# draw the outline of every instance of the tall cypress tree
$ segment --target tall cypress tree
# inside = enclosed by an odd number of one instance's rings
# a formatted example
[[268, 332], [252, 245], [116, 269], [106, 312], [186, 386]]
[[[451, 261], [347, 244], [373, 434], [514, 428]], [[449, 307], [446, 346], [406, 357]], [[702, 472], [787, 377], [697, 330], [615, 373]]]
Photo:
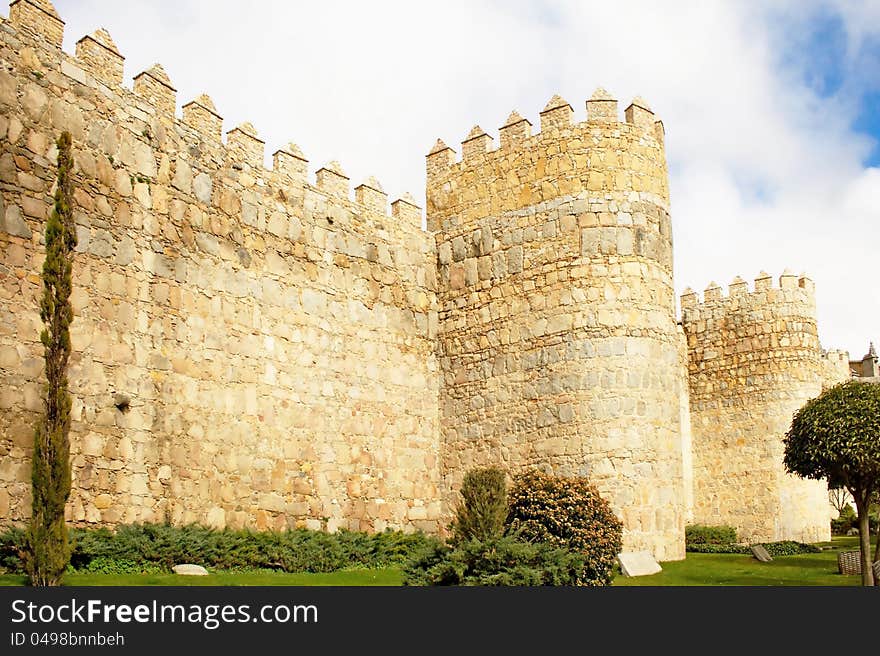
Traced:
[[73, 256], [77, 241], [72, 212], [72, 169], [71, 136], [65, 131], [58, 139], [57, 180], [53, 211], [47, 223], [45, 235], [46, 257], [42, 270], [43, 292], [39, 313], [45, 326], [40, 336], [44, 349], [46, 379], [45, 412], [35, 430], [32, 476], [32, 516], [28, 532], [26, 566], [31, 584], [37, 586], [58, 586], [69, 561], [71, 551], [64, 514], [71, 487], [71, 473], [69, 457], [69, 439], [71, 400], [68, 391], [67, 369], [71, 346], [69, 327], [74, 315], [70, 302]]

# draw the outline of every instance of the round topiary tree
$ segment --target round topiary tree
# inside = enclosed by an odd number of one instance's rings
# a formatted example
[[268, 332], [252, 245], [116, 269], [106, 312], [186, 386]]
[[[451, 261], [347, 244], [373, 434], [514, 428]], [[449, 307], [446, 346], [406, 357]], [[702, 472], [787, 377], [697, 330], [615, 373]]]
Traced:
[[531, 470], [516, 476], [509, 494], [508, 529], [520, 539], [535, 542], [544, 542], [583, 554], [586, 562], [576, 584], [587, 586], [603, 586], [610, 585], [617, 556], [622, 547], [622, 522], [616, 517], [607, 501], [601, 497], [597, 489], [584, 477], [562, 477]]
[[869, 515], [871, 497], [880, 486], [880, 384], [852, 380], [833, 386], [808, 402], [794, 415], [791, 426], [784, 439], [784, 464], [787, 471], [808, 479], [827, 480], [831, 486], [842, 485], [849, 491], [856, 504], [860, 542], [862, 577], [863, 585], [872, 585]]

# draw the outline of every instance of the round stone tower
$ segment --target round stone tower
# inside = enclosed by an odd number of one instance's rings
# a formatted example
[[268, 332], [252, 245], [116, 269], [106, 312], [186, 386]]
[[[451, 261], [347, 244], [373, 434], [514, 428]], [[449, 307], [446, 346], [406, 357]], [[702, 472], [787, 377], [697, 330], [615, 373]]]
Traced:
[[784, 465], [784, 438], [795, 412], [825, 387], [849, 377], [838, 353], [823, 355], [817, 333], [815, 287], [811, 278], [784, 271], [776, 288], [770, 275], [763, 272], [754, 280], [753, 290], [740, 276], [733, 280], [726, 296], [721, 287], [711, 282], [701, 299], [688, 288], [681, 299], [683, 329], [687, 336], [691, 416], [693, 427], [694, 522], [735, 527], [739, 538], [753, 542], [788, 540], [811, 542], [830, 540], [830, 510], [826, 481], [805, 480], [786, 472]]
[[513, 471], [537, 466], [565, 475], [588, 475], [624, 521], [624, 550], [648, 550], [661, 560], [684, 558], [684, 499], [681, 404], [687, 393], [680, 355], [672, 277], [672, 246], [663, 127], [643, 100], [636, 98], [619, 121], [617, 101], [599, 89], [587, 103], [587, 121], [574, 124], [572, 107], [556, 95], [540, 114], [541, 132], [532, 136], [530, 122], [513, 112], [500, 130], [500, 148], [491, 149], [492, 138], [476, 125], [462, 144], [462, 161], [440, 140], [427, 157], [427, 222], [438, 243], [439, 352], [444, 383], [441, 390], [441, 450], [449, 507], [463, 475], [470, 467], [497, 464]]

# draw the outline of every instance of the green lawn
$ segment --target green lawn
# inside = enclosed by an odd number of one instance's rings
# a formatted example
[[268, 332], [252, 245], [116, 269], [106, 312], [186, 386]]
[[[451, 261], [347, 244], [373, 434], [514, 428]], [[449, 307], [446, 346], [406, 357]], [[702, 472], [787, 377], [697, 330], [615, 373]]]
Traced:
[[[173, 574], [139, 574], [120, 575], [89, 573], [66, 574], [64, 578], [64, 585], [73, 586], [399, 586], [402, 582], [402, 574], [399, 569], [387, 568], [385, 569], [360, 569], [346, 570], [329, 573], [286, 573], [267, 571], [239, 572], [235, 571], [219, 571], [206, 576], [181, 576]], [[0, 575], [0, 585], [24, 585], [25, 577], [21, 575]]]
[[660, 563], [664, 571], [653, 576], [633, 577], [616, 576], [614, 586], [856, 586], [861, 584], [861, 576], [845, 576], [838, 573], [837, 552], [841, 550], [858, 550], [858, 537], [840, 537], [822, 546], [833, 546], [833, 550], [794, 556], [776, 557], [771, 563], [762, 563], [750, 556], [733, 554], [712, 554], [688, 553], [685, 560]]

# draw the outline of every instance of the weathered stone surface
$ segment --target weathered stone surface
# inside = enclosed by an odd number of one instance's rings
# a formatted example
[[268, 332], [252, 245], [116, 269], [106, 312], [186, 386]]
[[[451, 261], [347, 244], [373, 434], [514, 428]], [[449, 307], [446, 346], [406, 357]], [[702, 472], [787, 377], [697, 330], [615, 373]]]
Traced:
[[4, 232], [17, 237], [30, 238], [32, 233], [23, 217], [19, 206], [13, 205], [4, 208], [0, 199], [0, 231]]
[[650, 552], [643, 551], [638, 552], [626, 552], [618, 554], [618, 560], [621, 567], [621, 571], [624, 576], [648, 576], [662, 572], [662, 568], [656, 561]]
[[[75, 523], [149, 521], [200, 522], [215, 526], [281, 528], [310, 525], [351, 528], [440, 528], [440, 470], [437, 399], [440, 373], [435, 350], [436, 304], [433, 239], [414, 221], [391, 220], [382, 202], [363, 206], [343, 194], [318, 191], [301, 175], [263, 170], [259, 143], [250, 132], [234, 137], [235, 158], [218, 138], [219, 118], [209, 100], [202, 98], [203, 120], [183, 126], [172, 116], [175, 99], [156, 69], [136, 82], [138, 96], [114, 82], [122, 64], [97, 31], [78, 59], [8, 29], [1, 30], [0, 129], [10, 148], [0, 154], [0, 179], [6, 185], [0, 208], [0, 269], [6, 273], [0, 300], [0, 372], [0, 447], [5, 495], [0, 521], [26, 521], [32, 420], [41, 407], [42, 361], [38, 307], [43, 247], [30, 226], [43, 225], [51, 205], [53, 143], [59, 128], [75, 129], [77, 255], [74, 267], [71, 448], [74, 480], [71, 503]], [[62, 61], [37, 80], [20, 59], [29, 49], [43, 62]], [[122, 395], [130, 401], [122, 409], [113, 401]]]
[[767, 563], [768, 562], [772, 562], [773, 558], [772, 558], [767, 550], [762, 544], [756, 544], [749, 547], [754, 557], [761, 562]]
[[16, 91], [18, 82], [16, 78], [4, 69], [0, 69], [0, 103], [7, 105], [12, 105], [16, 100]]
[[[172, 183], [173, 186], [185, 194], [190, 194], [192, 183], [192, 169], [186, 161], [182, 160], [178, 160], [176, 164], [175, 173]], [[200, 193], [204, 196], [204, 191]]]
[[207, 204], [211, 202], [212, 186], [211, 178], [205, 173], [199, 173], [195, 178], [193, 182], [193, 191], [196, 198], [201, 204]]

